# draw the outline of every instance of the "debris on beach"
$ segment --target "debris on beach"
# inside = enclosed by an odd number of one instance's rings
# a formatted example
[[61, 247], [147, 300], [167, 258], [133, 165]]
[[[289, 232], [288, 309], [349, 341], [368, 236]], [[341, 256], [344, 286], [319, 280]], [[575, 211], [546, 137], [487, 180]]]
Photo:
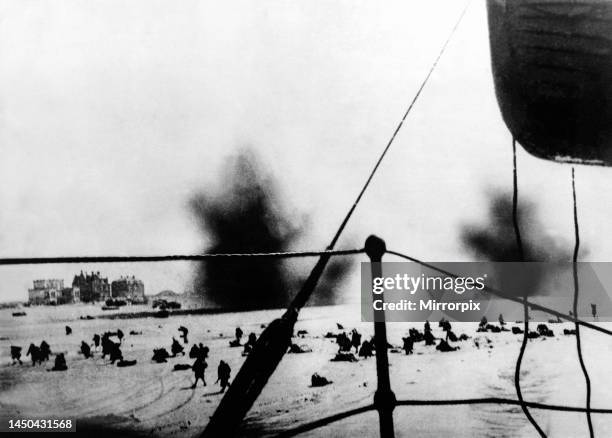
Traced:
[[288, 353], [292, 353], [295, 354], [312, 352], [312, 349], [306, 345], [302, 345], [294, 344], [292, 343], [289, 348]]
[[356, 362], [359, 360], [352, 354], [354, 353], [341, 351], [336, 354], [334, 358], [331, 359], [331, 361], [352, 362]]
[[193, 367], [189, 364], [175, 364], [173, 368], [173, 371], [178, 371], [189, 370]]
[[539, 324], [537, 327], [537, 331], [540, 336], [552, 337], [554, 336], [554, 332], [548, 328], [546, 324]]
[[443, 352], [450, 352], [455, 351], [459, 349], [459, 347], [453, 347], [448, 344], [448, 342], [442, 339], [438, 345], [436, 346], [436, 350]]

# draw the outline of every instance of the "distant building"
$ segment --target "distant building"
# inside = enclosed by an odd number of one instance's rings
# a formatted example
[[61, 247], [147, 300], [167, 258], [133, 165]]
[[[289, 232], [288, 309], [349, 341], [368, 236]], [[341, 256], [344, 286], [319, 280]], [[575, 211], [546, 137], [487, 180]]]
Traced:
[[64, 288], [64, 281], [60, 279], [46, 279], [42, 280], [33, 280], [33, 288], [29, 289], [28, 292], [29, 303], [37, 305], [61, 304], [62, 300], [62, 291]]
[[124, 299], [127, 301], [134, 303], [146, 303], [144, 284], [141, 280], [137, 279], [133, 276], [122, 277], [120, 279], [116, 280], [111, 283], [112, 299]]
[[81, 302], [105, 301], [111, 297], [110, 286], [108, 282], [108, 278], [101, 277], [99, 271], [95, 273], [91, 271], [91, 274], [85, 274], [81, 271], [79, 275], [75, 275], [72, 284], [73, 296], [78, 293]]
[[80, 291], [78, 287], [74, 288], [75, 287], [70, 287], [66, 288], [62, 288], [60, 296], [58, 298], [57, 304], [67, 304], [76, 303], [80, 302]]

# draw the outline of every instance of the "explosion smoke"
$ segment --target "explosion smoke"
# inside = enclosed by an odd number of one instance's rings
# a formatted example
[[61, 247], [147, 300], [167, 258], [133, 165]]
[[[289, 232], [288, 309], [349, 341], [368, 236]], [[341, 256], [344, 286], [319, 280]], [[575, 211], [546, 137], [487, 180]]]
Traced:
[[[253, 153], [249, 151], [244, 151], [228, 161], [219, 191], [212, 193], [199, 193], [190, 200], [190, 207], [204, 237], [212, 243], [206, 251], [214, 253], [245, 253], [290, 251], [293, 245], [303, 232], [304, 227], [290, 218], [278, 195], [276, 184], [270, 176], [263, 173]], [[281, 307], [287, 305], [304, 278], [283, 259], [250, 258], [209, 260], [200, 264], [195, 274], [195, 289], [216, 305], [229, 309], [257, 309]], [[338, 286], [350, 267], [350, 260], [332, 259], [329, 264], [314, 295], [311, 304], [331, 304], [337, 301]]]
[[[551, 236], [536, 215], [536, 206], [530, 201], [522, 198], [517, 210], [517, 215], [523, 250], [523, 259], [521, 259], [513, 225], [512, 209], [513, 205], [511, 193], [499, 192], [491, 195], [488, 214], [488, 224], [477, 226], [465, 226], [460, 234], [463, 245], [475, 255], [479, 260], [495, 262], [572, 262], [572, 249], [565, 241]], [[521, 295], [520, 291], [527, 289], [530, 295], [537, 294], [540, 286], [544, 279], [544, 270], [531, 269], [529, 278], [512, 278], [511, 270], [504, 273], [506, 278], [502, 278], [503, 283], [511, 287], [506, 287], [506, 291]], [[552, 270], [546, 270], [549, 274]]]

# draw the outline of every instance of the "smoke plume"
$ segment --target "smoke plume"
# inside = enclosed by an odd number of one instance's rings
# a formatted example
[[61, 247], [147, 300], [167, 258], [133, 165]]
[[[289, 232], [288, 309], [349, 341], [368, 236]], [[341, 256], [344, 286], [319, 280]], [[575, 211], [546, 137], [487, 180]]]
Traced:
[[[278, 193], [277, 185], [271, 176], [264, 173], [252, 152], [243, 150], [239, 155], [230, 159], [226, 164], [219, 190], [199, 193], [190, 200], [190, 207], [204, 237], [210, 244], [206, 251], [214, 253], [246, 253], [291, 251], [304, 230], [304, 224], [292, 218]], [[195, 274], [195, 289], [215, 305], [229, 309], [257, 309], [281, 307], [289, 303], [305, 276], [283, 259], [247, 257], [243, 258], [224, 258], [209, 260], [200, 264]], [[329, 304], [336, 302], [339, 283], [349, 270], [351, 261], [332, 258], [310, 303]]]
[[[551, 236], [537, 216], [535, 204], [523, 197], [517, 209], [518, 224], [520, 231], [523, 250], [522, 260], [513, 225], [513, 209], [512, 194], [503, 192], [497, 192], [490, 197], [487, 221], [484, 225], [475, 225], [465, 226], [460, 234], [463, 245], [481, 261], [502, 262], [571, 262], [573, 248], [564, 240]], [[546, 272], [550, 273], [551, 269], [529, 269], [529, 278], [511, 278], [513, 270], [506, 270], [501, 281], [512, 286], [505, 291], [522, 295], [521, 291], [527, 290], [529, 295], [538, 293]], [[523, 269], [523, 273], [528, 272]]]

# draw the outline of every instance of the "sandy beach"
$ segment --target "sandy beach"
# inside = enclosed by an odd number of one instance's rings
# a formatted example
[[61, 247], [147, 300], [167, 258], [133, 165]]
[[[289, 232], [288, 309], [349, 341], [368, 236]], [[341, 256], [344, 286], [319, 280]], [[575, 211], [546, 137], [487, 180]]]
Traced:
[[[218, 385], [214, 385], [219, 359], [228, 362], [234, 376], [243, 361], [242, 348], [229, 348], [235, 327], [240, 326], [246, 333], [261, 333], [262, 326], [281, 314], [280, 310], [235, 313], [231, 314], [111, 320], [102, 319], [80, 320], [79, 315], [92, 313], [91, 306], [76, 305], [55, 308], [35, 307], [26, 309], [26, 317], [15, 318], [7, 308], [0, 315], [2, 338], [0, 342], [0, 404], [4, 417], [52, 416], [77, 418], [77, 426], [102, 426], [138, 435], [192, 437], [200, 434], [221, 398]], [[372, 324], [359, 321], [358, 307], [348, 306], [305, 308], [295, 329], [309, 332], [293, 342], [313, 349], [311, 353], [287, 354], [250, 412], [241, 430], [241, 436], [267, 436], [324, 416], [370, 404], [376, 387], [375, 357], [353, 363], [329, 361], [338, 350], [335, 340], [323, 337], [326, 332], [338, 332], [336, 322], [342, 323], [347, 332], [356, 327], [367, 339], [372, 333]], [[516, 398], [514, 386], [514, 362], [520, 346], [520, 336], [509, 333], [476, 333], [477, 323], [454, 323], [452, 331], [469, 335], [469, 340], [453, 344], [461, 347], [457, 352], [442, 353], [421, 343], [415, 344], [414, 355], [389, 352], [392, 387], [398, 399], [436, 400], [449, 398], [494, 397]], [[536, 436], [518, 406], [474, 405], [470, 406], [398, 407], [394, 414], [397, 436], [505, 436]], [[571, 328], [571, 323], [551, 324], [555, 337], [530, 340], [523, 364], [522, 381], [524, 397], [529, 401], [576, 406], [584, 406], [584, 383], [575, 352], [575, 336], [563, 336], [563, 328]], [[172, 337], [179, 339], [178, 328], [181, 324], [189, 328], [187, 351], [194, 342], [202, 343], [210, 348], [206, 377], [208, 386], [192, 389], [193, 375], [191, 371], [173, 371], [174, 364], [194, 362], [187, 355], [169, 359], [168, 363], [157, 364], [151, 360], [153, 348], [170, 348]], [[612, 406], [612, 396], [605, 390], [612, 382], [605, 360], [612, 346], [604, 335], [583, 330], [584, 355], [593, 383], [593, 407]], [[92, 334], [120, 328], [126, 334], [122, 346], [124, 358], [138, 360], [134, 367], [120, 368], [112, 365], [98, 353], [86, 360], [79, 352], [81, 340], [91, 343]], [[25, 353], [30, 342], [39, 344], [45, 338], [54, 353], [65, 352], [68, 368], [66, 372], [49, 372], [53, 359], [41, 366], [32, 367], [30, 359], [22, 356], [23, 365], [10, 365], [10, 345], [22, 345]], [[581, 414], [531, 410], [550, 437], [578, 437], [587, 434], [585, 416]], [[303, 436], [376, 436], [378, 432], [377, 412], [369, 412], [308, 433]], [[422, 328], [422, 324], [412, 323], [389, 323], [389, 343], [398, 346], [410, 327]], [[594, 423], [599, 436], [612, 434], [612, 416], [594, 414]], [[332, 381], [330, 386], [312, 388], [309, 377], [316, 372]], [[435, 337], [443, 337], [443, 332], [435, 322], [432, 326]], [[67, 337], [64, 325], [70, 325], [74, 332]], [[142, 335], [128, 335], [133, 329]]]

